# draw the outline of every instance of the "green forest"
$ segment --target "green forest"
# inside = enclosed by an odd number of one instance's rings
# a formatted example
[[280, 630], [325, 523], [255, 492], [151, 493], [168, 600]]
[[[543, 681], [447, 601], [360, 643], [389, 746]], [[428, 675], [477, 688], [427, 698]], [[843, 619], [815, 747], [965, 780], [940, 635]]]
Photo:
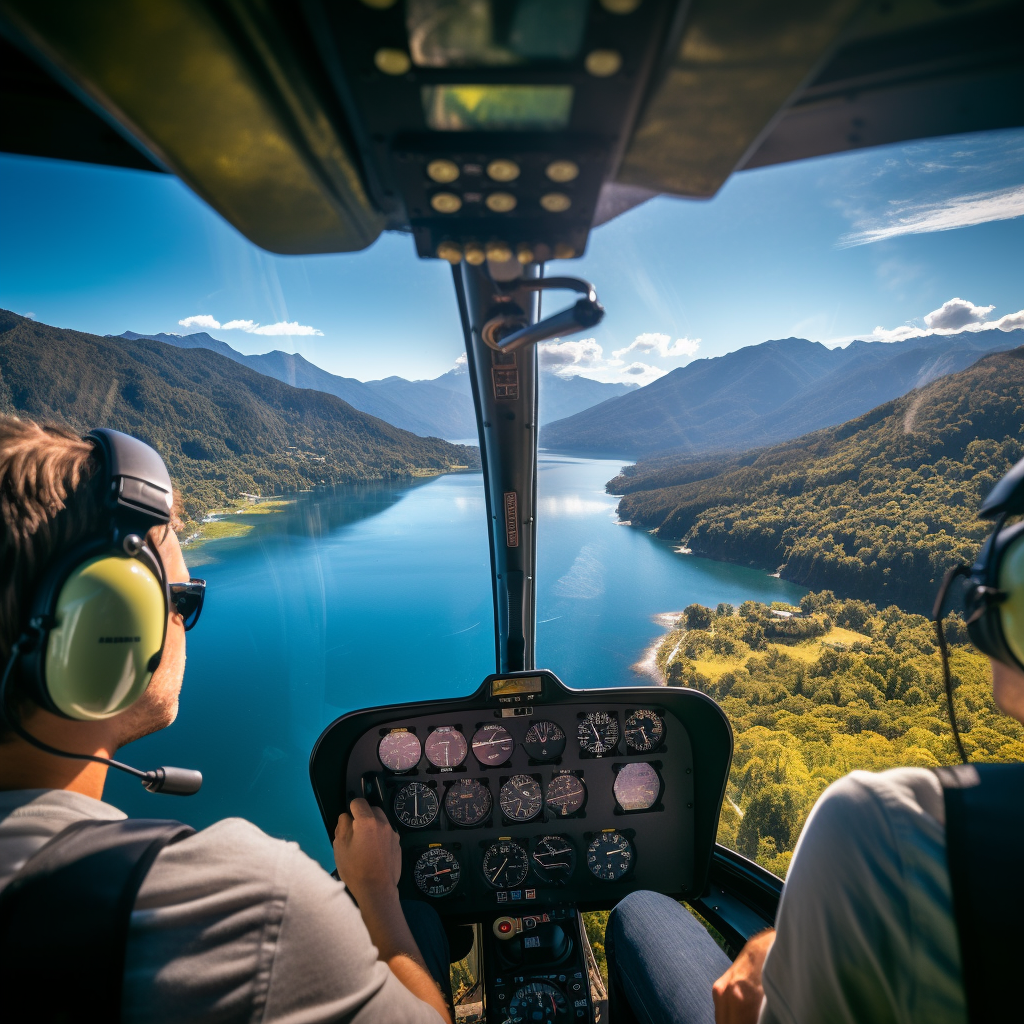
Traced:
[[82, 432], [101, 424], [141, 438], [160, 451], [181, 494], [184, 520], [198, 522], [208, 510], [236, 501], [243, 493], [265, 495], [282, 494], [338, 484], [436, 474], [479, 465], [478, 449], [414, 435], [358, 410], [333, 395], [292, 387], [204, 349], [181, 349], [155, 341], [101, 337], [47, 326], [0, 310], [0, 412], [64, 424]]
[[708, 557], [766, 568], [797, 584], [920, 612], [929, 609], [938, 582], [949, 565], [972, 559], [989, 528], [975, 515], [981, 499], [1010, 466], [1024, 456], [1024, 348], [985, 357], [965, 371], [948, 376], [846, 423], [743, 455], [696, 461], [664, 457], [628, 467], [607, 485], [609, 492], [623, 495], [618, 510], [620, 518]]

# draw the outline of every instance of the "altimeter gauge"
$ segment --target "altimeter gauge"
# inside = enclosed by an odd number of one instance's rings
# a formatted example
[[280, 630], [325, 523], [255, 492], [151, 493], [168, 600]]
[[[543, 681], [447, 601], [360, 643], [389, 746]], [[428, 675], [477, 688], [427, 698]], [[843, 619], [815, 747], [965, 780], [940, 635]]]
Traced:
[[416, 735], [406, 729], [394, 729], [385, 735], [380, 741], [378, 747], [378, 755], [382, 764], [391, 771], [397, 773], [404, 773], [412, 770], [416, 767], [420, 760], [422, 752], [420, 742]]
[[619, 726], [617, 718], [606, 712], [589, 712], [580, 720], [578, 728], [578, 738], [581, 749], [595, 756], [601, 756], [613, 750], [619, 743]]
[[580, 811], [584, 805], [586, 798], [586, 789], [584, 783], [577, 776], [570, 774], [553, 776], [548, 785], [547, 792], [547, 805], [550, 811], [560, 817], [567, 817]]
[[536, 722], [531, 726], [524, 737], [523, 746], [530, 757], [537, 761], [549, 761], [560, 757], [565, 748], [566, 738], [564, 731], [554, 722], [544, 720]]
[[436, 767], [455, 767], [462, 764], [468, 753], [468, 745], [462, 733], [453, 726], [443, 726], [433, 729], [428, 735], [424, 745], [424, 752], [429, 762]]
[[416, 885], [424, 894], [435, 898], [449, 895], [458, 885], [461, 875], [461, 867], [455, 855], [443, 847], [437, 846], [424, 851], [417, 860], [413, 869], [413, 875]]
[[543, 797], [540, 784], [530, 775], [516, 775], [509, 779], [500, 789], [499, 802], [502, 811], [508, 819], [516, 821], [529, 821], [539, 814], [543, 805]]
[[474, 755], [481, 764], [491, 767], [498, 766], [505, 763], [512, 755], [515, 745], [513, 738], [503, 726], [495, 724], [487, 724], [478, 729], [472, 739], [472, 748]]
[[454, 783], [448, 790], [445, 796], [444, 805], [448, 817], [453, 823], [465, 827], [477, 825], [486, 819], [492, 809], [492, 799], [489, 789], [479, 781], [465, 779]]
[[590, 843], [587, 850], [587, 867], [596, 878], [605, 881], [618, 881], [633, 867], [635, 856], [634, 848], [628, 839], [619, 832], [612, 831], [599, 833]]
[[648, 810], [656, 803], [661, 791], [661, 779], [652, 765], [640, 762], [623, 765], [616, 776], [613, 787], [615, 797], [622, 809], [626, 811]]
[[529, 868], [529, 863], [526, 851], [517, 843], [510, 839], [503, 838], [491, 845], [484, 854], [482, 865], [483, 872], [488, 882], [497, 889], [515, 889], [526, 879]]
[[568, 837], [556, 835], [548, 835], [537, 839], [532, 856], [533, 867], [537, 875], [547, 882], [559, 885], [565, 884], [571, 877], [575, 869], [577, 857], [575, 847]]
[[663, 718], [657, 712], [650, 710], [638, 710], [631, 713], [628, 717], [625, 724], [625, 734], [627, 747], [630, 752], [645, 753], [652, 751], [660, 745], [665, 735], [665, 726]]
[[395, 815], [401, 823], [410, 828], [426, 828], [436, 819], [439, 809], [439, 801], [434, 789], [422, 782], [410, 782], [400, 788], [394, 797], [394, 807]]

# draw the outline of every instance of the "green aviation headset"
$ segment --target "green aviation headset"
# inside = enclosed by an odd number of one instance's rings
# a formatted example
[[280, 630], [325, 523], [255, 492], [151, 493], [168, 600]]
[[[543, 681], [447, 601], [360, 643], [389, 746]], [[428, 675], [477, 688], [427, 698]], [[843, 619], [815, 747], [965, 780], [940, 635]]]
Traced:
[[[50, 567], [33, 596], [27, 626], [13, 649], [0, 692], [0, 713], [15, 732], [34, 745], [61, 756], [78, 756], [54, 749], [27, 734], [7, 700], [7, 680], [16, 662], [31, 701], [60, 717], [80, 721], [100, 721], [118, 714], [135, 704], [146, 691], [162, 657], [170, 607], [182, 613], [187, 631], [197, 622], [205, 593], [205, 580], [171, 585], [159, 555], [145, 540], [149, 528], [169, 524], [174, 496], [169, 474], [159, 454], [143, 441], [110, 429], [96, 429], [84, 437], [96, 446], [108, 514], [100, 534], [85, 540]], [[141, 777], [148, 790], [181, 793], [197, 791], [202, 780], [198, 772], [168, 767], [145, 773], [103, 758], [86, 756]]]
[[1008, 517], [1024, 514], [1024, 460], [1020, 460], [996, 485], [979, 508], [979, 518], [996, 521], [993, 531], [984, 543], [973, 566], [960, 565], [950, 569], [943, 580], [933, 611], [942, 659], [950, 721], [960, 756], [965, 763], [968, 759], [959, 734], [955, 716], [946, 642], [942, 626], [942, 613], [950, 587], [956, 578], [965, 577], [967, 581], [964, 587], [964, 613], [971, 642], [991, 658], [1024, 673], [1024, 527], [1024, 520], [1006, 527]]

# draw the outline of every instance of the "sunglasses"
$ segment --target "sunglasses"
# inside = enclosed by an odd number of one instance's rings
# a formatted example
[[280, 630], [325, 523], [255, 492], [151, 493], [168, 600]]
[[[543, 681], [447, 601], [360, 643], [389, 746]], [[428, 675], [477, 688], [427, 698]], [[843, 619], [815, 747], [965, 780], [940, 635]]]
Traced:
[[169, 585], [171, 606], [173, 610], [180, 614], [183, 618], [185, 631], [189, 631], [195, 626], [199, 619], [205, 599], [206, 580], [193, 578], [186, 583], [173, 583]]

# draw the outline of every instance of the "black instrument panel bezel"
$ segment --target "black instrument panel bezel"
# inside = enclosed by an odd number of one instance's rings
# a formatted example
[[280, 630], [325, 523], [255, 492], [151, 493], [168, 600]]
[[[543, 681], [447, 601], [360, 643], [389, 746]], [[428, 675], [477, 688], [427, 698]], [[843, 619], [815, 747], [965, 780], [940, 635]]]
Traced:
[[[474, 694], [464, 698], [420, 702], [353, 711], [332, 722], [319, 737], [310, 756], [310, 778], [328, 837], [332, 838], [337, 819], [353, 797], [363, 795], [363, 778], [374, 765], [384, 788], [385, 810], [393, 824], [397, 823], [390, 805], [391, 792], [409, 780], [437, 780], [442, 804], [445, 777], [488, 779], [494, 804], [489, 824], [472, 828], [456, 828], [446, 823], [444, 809], [429, 829], [399, 829], [403, 848], [403, 874], [400, 890], [403, 897], [425, 899], [412, 881], [412, 864], [422, 850], [437, 842], [457, 849], [464, 876], [452, 896], [428, 900], [442, 916], [455, 920], [477, 920], [502, 908], [479, 870], [484, 851], [500, 835], [523, 841], [530, 848], [541, 834], [571, 835], [577, 848], [577, 872], [572, 883], [558, 887], [541, 885], [532, 874], [526, 885], [537, 886], [537, 903], [570, 902], [584, 910], [609, 908], [635, 888], [654, 888], [678, 899], [693, 898], [705, 889], [732, 752], [732, 730], [719, 705], [698, 690], [670, 687], [631, 687], [579, 690], [569, 688], [548, 670], [489, 675]], [[549, 716], [567, 732], [567, 751], [578, 748], [573, 724], [580, 713], [594, 710], [616, 711], [620, 720], [620, 750], [601, 758], [564, 758], [560, 764], [530, 762], [526, 773], [543, 775], [545, 784], [558, 770], [581, 770], [596, 783], [580, 818], [554, 818], [511, 824], [503, 821], [498, 805], [499, 778], [520, 773], [527, 765], [522, 738], [531, 723]], [[511, 759], [496, 767], [479, 766], [472, 752], [456, 771], [425, 770], [425, 759], [409, 774], [386, 773], [375, 757], [381, 728], [415, 724], [423, 740], [430, 725], [461, 724], [468, 741], [479, 722], [499, 722], [511, 731], [517, 747]], [[580, 838], [613, 827], [627, 835], [645, 832], [634, 870], [619, 882], [601, 882], [588, 876], [580, 883], [587, 849]], [[608, 812], [615, 767], [630, 761], [659, 762], [663, 791], [651, 812]], [[677, 778], [666, 780], [663, 773], [666, 756], [661, 747], [645, 754], [625, 754], [624, 725], [626, 710], [652, 707], [666, 713], [666, 732], [671, 731]], [[491, 697], [491, 683], [496, 679], [541, 677], [540, 693]], [[666, 809], [679, 836], [665, 834]], [[659, 842], [646, 836], [658, 821]], [[600, 808], [590, 804], [600, 792]], [[360, 764], [349, 764], [356, 753]]]

